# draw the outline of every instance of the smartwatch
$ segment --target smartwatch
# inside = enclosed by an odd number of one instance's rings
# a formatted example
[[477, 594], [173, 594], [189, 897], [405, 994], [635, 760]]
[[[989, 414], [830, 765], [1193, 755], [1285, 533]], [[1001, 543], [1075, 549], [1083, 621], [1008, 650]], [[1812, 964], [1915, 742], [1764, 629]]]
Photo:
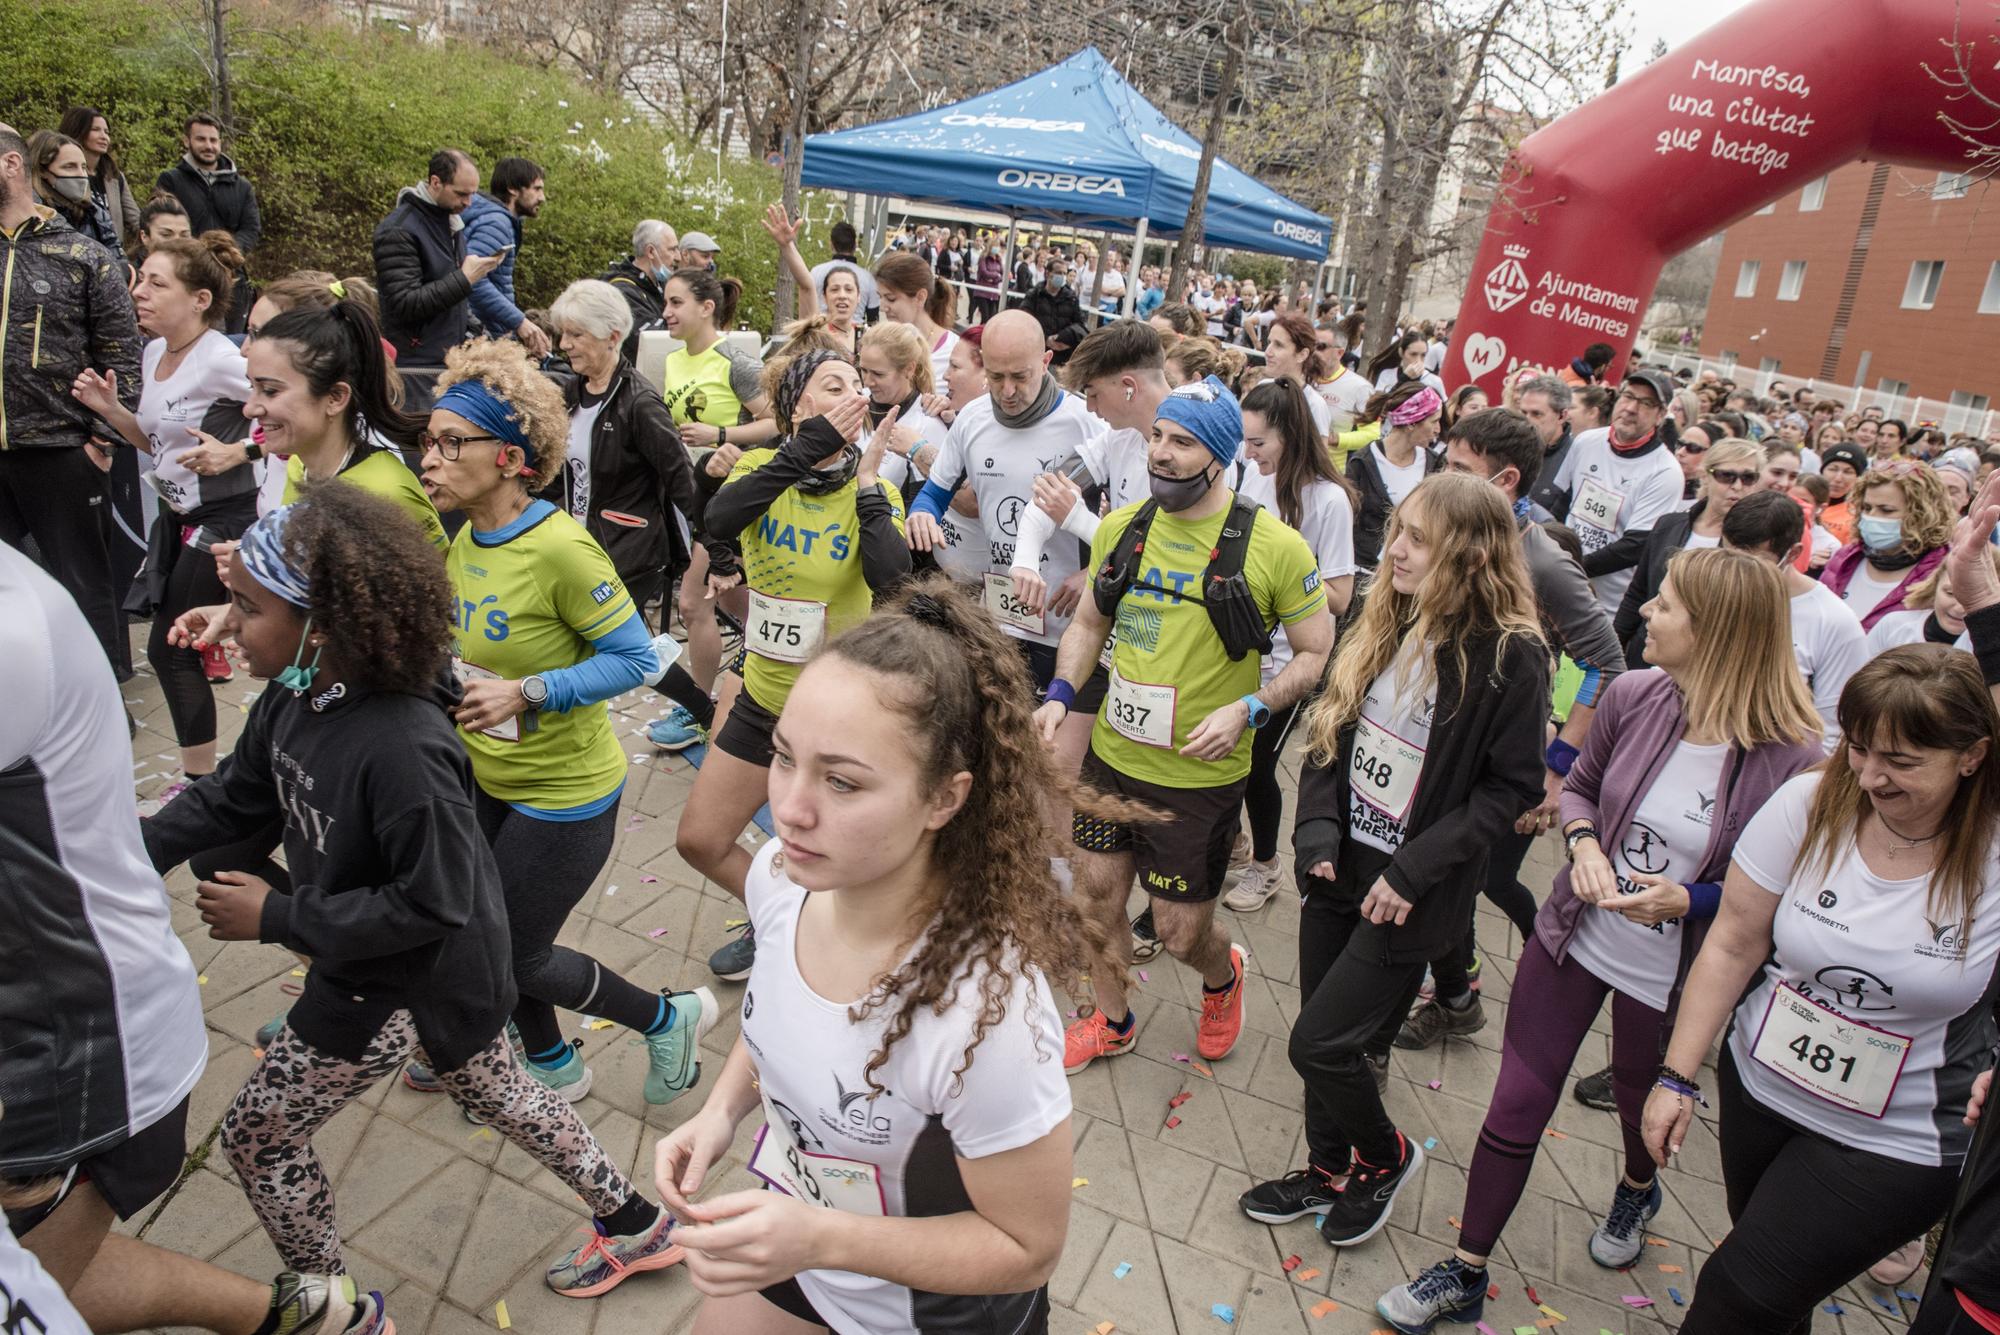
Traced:
[[247, 460], [253, 462], [261, 459], [265, 454], [262, 445], [254, 439], [247, 439], [241, 443]]
[[525, 677], [521, 682], [520, 689], [523, 698], [530, 709], [539, 711], [545, 707], [548, 696], [548, 689], [544, 678], [538, 674]]
[[1253, 693], [1245, 695], [1242, 700], [1248, 711], [1247, 725], [1252, 729], [1260, 729], [1268, 723], [1271, 715], [1271, 709]]

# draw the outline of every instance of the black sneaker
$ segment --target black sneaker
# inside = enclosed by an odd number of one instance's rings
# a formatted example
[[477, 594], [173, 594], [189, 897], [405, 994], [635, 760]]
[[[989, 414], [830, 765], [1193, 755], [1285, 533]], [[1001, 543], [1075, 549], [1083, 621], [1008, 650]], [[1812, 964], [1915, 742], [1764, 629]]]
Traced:
[[1341, 1191], [1326, 1173], [1309, 1166], [1290, 1172], [1281, 1178], [1259, 1184], [1239, 1196], [1239, 1206], [1248, 1217], [1261, 1223], [1276, 1224], [1288, 1222], [1329, 1209]]
[[1335, 1247], [1355, 1246], [1375, 1236], [1388, 1222], [1398, 1195], [1405, 1186], [1414, 1182], [1425, 1160], [1421, 1147], [1398, 1133], [1398, 1140], [1403, 1152], [1400, 1164], [1385, 1168], [1372, 1167], [1357, 1159], [1348, 1182], [1319, 1225], [1322, 1237]]
[[1608, 1067], [1592, 1075], [1579, 1078], [1573, 1087], [1573, 1097], [1579, 1102], [1591, 1108], [1606, 1111], [1616, 1111], [1616, 1103], [1612, 1087], [1612, 1070]]
[[1159, 954], [1162, 944], [1155, 927], [1151, 904], [1131, 921], [1131, 931], [1133, 943], [1133, 957], [1136, 962], [1149, 961]]
[[712, 953], [707, 963], [716, 977], [724, 981], [744, 981], [750, 976], [755, 956], [755, 933], [748, 923], [744, 923], [737, 930], [739, 934]]
[[1468, 1035], [1484, 1028], [1486, 1022], [1479, 994], [1473, 991], [1467, 1006], [1457, 1009], [1434, 997], [1421, 1003], [1411, 1012], [1394, 1039], [1394, 1046], [1408, 1050], [1423, 1050], [1434, 1046], [1448, 1035]]

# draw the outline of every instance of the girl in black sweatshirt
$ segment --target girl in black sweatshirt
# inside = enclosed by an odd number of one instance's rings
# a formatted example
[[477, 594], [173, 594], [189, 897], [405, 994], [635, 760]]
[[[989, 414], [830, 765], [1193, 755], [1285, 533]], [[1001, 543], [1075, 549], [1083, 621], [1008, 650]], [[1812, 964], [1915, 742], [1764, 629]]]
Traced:
[[387, 502], [331, 481], [256, 522], [232, 558], [229, 627], [255, 675], [273, 681], [255, 703], [233, 755], [145, 824], [147, 850], [161, 871], [280, 819], [293, 887], [287, 894], [248, 872], [222, 870], [200, 884], [197, 903], [214, 939], [277, 943], [313, 959], [301, 997], [224, 1118], [221, 1142], [280, 1255], [312, 1272], [344, 1273], [329, 1184], [309, 1141], [316, 1130], [419, 1049], [468, 1116], [505, 1134], [566, 1182], [595, 1212], [595, 1234], [548, 1271], [549, 1286], [569, 1296], [596, 1296], [631, 1274], [679, 1262], [672, 1217], [637, 1192], [565, 1101], [527, 1075], [502, 1032], [516, 1000], [498, 871], [472, 811], [467, 757], [444, 707], [454, 600], [440, 555]]

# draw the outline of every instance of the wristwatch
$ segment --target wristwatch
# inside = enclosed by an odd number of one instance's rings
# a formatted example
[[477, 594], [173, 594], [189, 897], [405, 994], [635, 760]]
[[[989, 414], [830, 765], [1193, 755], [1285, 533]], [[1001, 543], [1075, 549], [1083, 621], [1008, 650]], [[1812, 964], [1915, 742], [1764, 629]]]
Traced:
[[1582, 825], [1565, 835], [1564, 844], [1566, 858], [1573, 862], [1576, 849], [1580, 841], [1586, 838], [1596, 841], [1599, 837], [1598, 832], [1594, 826]]
[[523, 678], [520, 685], [520, 690], [524, 700], [530, 709], [539, 711], [545, 707], [548, 696], [548, 690], [545, 679], [537, 674]]
[[247, 439], [242, 442], [246, 460], [253, 462], [260, 459], [264, 456], [264, 450], [260, 443], [253, 439]]
[[1253, 729], [1260, 729], [1268, 723], [1271, 715], [1271, 709], [1253, 693], [1245, 695], [1242, 700], [1248, 711], [1247, 725]]

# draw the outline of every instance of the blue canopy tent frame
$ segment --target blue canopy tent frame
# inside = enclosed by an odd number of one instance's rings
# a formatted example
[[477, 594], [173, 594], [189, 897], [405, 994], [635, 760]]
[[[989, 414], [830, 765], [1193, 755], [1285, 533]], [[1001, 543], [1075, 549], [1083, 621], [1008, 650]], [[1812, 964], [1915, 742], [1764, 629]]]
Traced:
[[[879, 191], [888, 183], [900, 197], [1000, 213], [1010, 217], [1002, 296], [1012, 273], [1015, 225], [1024, 220], [1085, 226], [1136, 236], [1135, 255], [1141, 252], [1149, 231], [1177, 238], [1185, 227], [1201, 153], [1201, 145], [1137, 92], [1093, 45], [1040, 73], [961, 102], [868, 126], [813, 135], [805, 141], [802, 183], [814, 187]], [[1333, 222], [1269, 188], [1219, 157], [1212, 164], [1201, 234], [1207, 244], [1323, 263], [1328, 252]], [[1122, 308], [1129, 311], [1137, 284], [1128, 282]]]

